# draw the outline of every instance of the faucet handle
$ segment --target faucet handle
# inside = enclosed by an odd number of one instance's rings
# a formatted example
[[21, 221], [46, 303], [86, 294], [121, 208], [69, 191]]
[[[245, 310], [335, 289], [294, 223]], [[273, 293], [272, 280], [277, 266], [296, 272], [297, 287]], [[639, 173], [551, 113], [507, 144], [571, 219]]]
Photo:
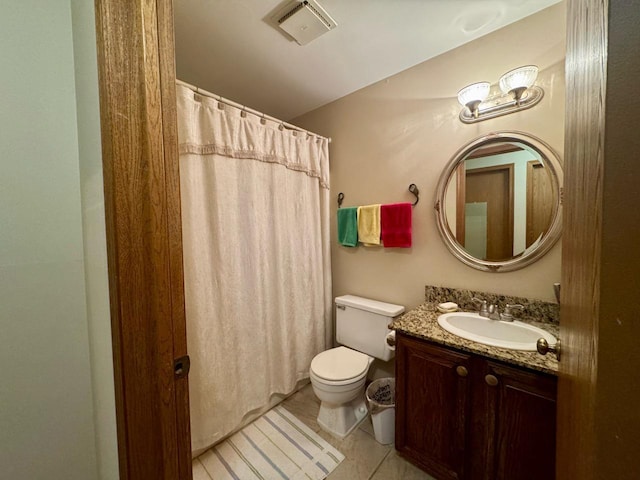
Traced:
[[517, 309], [521, 311], [524, 311], [524, 306], [520, 304], [506, 304], [505, 307], [504, 311], [500, 316], [501, 321], [506, 321], [510, 322], [514, 320], [513, 319], [512, 309]]
[[504, 313], [507, 314], [511, 314], [511, 309], [517, 309], [521, 311], [524, 311], [524, 306], [520, 304], [506, 304], [505, 307]]
[[481, 304], [479, 312], [479, 315], [482, 316], [487, 317], [489, 313], [487, 302], [487, 301], [473, 296], [472, 301], [473, 301]]

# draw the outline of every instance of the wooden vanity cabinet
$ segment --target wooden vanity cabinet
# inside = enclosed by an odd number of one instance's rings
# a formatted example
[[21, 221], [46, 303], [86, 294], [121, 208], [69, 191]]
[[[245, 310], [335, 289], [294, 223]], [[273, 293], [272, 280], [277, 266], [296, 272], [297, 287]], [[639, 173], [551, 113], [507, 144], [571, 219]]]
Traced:
[[471, 406], [469, 373], [471, 355], [428, 344], [410, 337], [399, 335], [396, 352], [396, 449], [408, 458], [439, 479], [462, 479], [464, 470], [464, 456], [468, 414]]
[[554, 376], [514, 367], [476, 355], [469, 354], [398, 333], [396, 354], [396, 448], [400, 454], [439, 480], [459, 479], [470, 480], [506, 480], [555, 479], [555, 420], [556, 380]]

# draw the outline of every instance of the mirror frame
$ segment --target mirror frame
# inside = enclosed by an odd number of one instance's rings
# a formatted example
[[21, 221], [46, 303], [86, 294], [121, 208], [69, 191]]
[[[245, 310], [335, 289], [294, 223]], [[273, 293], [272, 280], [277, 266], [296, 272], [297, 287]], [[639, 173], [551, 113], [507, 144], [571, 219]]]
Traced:
[[[487, 272], [506, 272], [520, 269], [538, 260], [552, 248], [561, 236], [562, 224], [563, 180], [562, 162], [558, 154], [546, 143], [537, 137], [518, 131], [501, 131], [490, 133], [472, 140], [457, 151], [446, 166], [438, 182], [435, 205], [437, 224], [440, 235], [448, 250], [458, 259], [470, 267]], [[478, 259], [467, 252], [458, 242], [448, 226], [444, 205], [446, 192], [451, 176], [461, 162], [474, 150], [483, 144], [510, 141], [524, 144], [540, 154], [543, 163], [548, 169], [551, 179], [553, 192], [556, 199], [549, 228], [543, 234], [539, 244], [534, 248], [509, 260], [501, 261], [490, 261]]]

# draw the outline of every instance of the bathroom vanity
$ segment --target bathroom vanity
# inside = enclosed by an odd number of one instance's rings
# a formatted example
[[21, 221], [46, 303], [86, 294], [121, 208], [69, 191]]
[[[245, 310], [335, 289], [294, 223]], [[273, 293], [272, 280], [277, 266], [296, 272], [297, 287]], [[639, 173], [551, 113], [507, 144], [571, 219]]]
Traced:
[[[555, 443], [557, 360], [551, 354], [544, 357], [535, 352], [505, 350], [462, 339], [443, 330], [437, 323], [438, 313], [434, 303], [426, 303], [393, 322], [397, 333], [396, 364], [396, 448], [400, 454], [439, 480], [460, 479], [506, 480], [555, 479]], [[557, 336], [557, 324], [543, 322], [549, 331]]]
[[[423, 304], [394, 321], [390, 327], [396, 330], [396, 448], [400, 454], [440, 480], [518, 480], [555, 478], [555, 444], [557, 360], [554, 355], [540, 356], [535, 350], [537, 341], [542, 337], [549, 347], [559, 337], [558, 304], [516, 297], [427, 285]], [[455, 257], [469, 267], [491, 274], [521, 269], [537, 261], [550, 251], [561, 235], [563, 178], [562, 160], [545, 141], [523, 132], [501, 130], [479, 137], [464, 145], [455, 153], [440, 176], [434, 206], [438, 230], [445, 246]], [[438, 320], [437, 304], [453, 301], [461, 310]], [[484, 306], [479, 312], [473, 297], [479, 297]], [[514, 307], [523, 312], [517, 316], [511, 314]]]

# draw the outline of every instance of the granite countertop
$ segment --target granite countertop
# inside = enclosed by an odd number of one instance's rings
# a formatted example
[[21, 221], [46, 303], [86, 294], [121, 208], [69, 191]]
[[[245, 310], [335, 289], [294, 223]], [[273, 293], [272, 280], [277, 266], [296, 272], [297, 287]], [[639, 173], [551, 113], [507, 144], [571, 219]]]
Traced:
[[[502, 361], [508, 363], [554, 375], [557, 375], [558, 367], [557, 357], [551, 353], [543, 356], [535, 352], [509, 350], [482, 344], [459, 337], [444, 330], [437, 322], [437, 318], [441, 314], [436, 307], [437, 303], [427, 302], [393, 320], [391, 327], [397, 331], [411, 336], [425, 339], [429, 341]], [[559, 324], [547, 320], [539, 321], [530, 317], [516, 318], [516, 320], [544, 329], [559, 339]]]

